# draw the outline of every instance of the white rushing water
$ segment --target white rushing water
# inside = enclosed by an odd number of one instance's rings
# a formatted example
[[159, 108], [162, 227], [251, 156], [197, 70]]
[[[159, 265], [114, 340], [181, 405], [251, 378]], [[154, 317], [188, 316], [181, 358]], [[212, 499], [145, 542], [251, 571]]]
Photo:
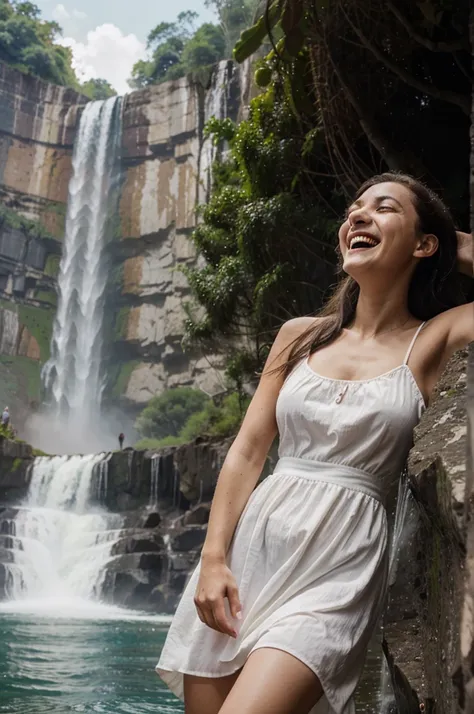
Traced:
[[159, 454], [154, 454], [151, 459], [150, 467], [151, 471], [150, 497], [149, 502], [149, 506], [156, 507], [158, 503], [158, 499], [159, 479], [160, 475], [161, 455]]
[[[229, 90], [228, 71], [229, 61], [223, 60], [215, 67], [211, 80], [211, 85], [206, 94], [204, 109], [204, 125], [213, 117], [219, 120], [225, 119], [228, 115], [227, 96]], [[199, 158], [199, 202], [204, 202], [208, 200], [212, 184], [212, 166], [217, 154], [217, 148], [214, 144], [211, 137], [206, 137], [203, 141], [201, 146]]]
[[35, 609], [63, 609], [98, 610], [90, 603], [99, 598], [106, 565], [111, 559], [111, 548], [119, 537], [123, 518], [93, 506], [91, 496], [94, 476], [101, 486], [101, 494], [105, 493], [104, 468], [108, 455], [103, 453], [94, 455], [45, 457], [35, 459], [28, 495], [8, 529], [14, 561], [6, 566], [9, 574], [7, 591], [11, 601], [35, 602]]
[[[404, 551], [417, 528], [417, 514], [413, 498], [410, 489], [408, 475], [404, 472], [400, 477], [395, 515], [389, 553], [389, 566], [388, 583], [390, 588], [396, 583], [399, 566], [403, 565]], [[381, 714], [388, 714], [393, 711], [394, 701], [394, 696], [389, 669], [385, 657], [382, 657], [381, 664], [379, 692], [378, 698]]]
[[41, 446], [57, 453], [100, 449], [101, 427], [100, 413], [104, 381], [102, 368], [104, 304], [108, 270], [106, 248], [109, 238], [111, 213], [115, 210], [120, 174], [121, 115], [122, 99], [114, 97], [109, 100], [87, 103], [82, 115], [74, 147], [72, 177], [70, 181], [64, 244], [58, 281], [59, 295], [58, 308], [54, 325], [50, 359], [45, 366], [43, 374], [50, 414], [47, 420], [47, 432], [54, 435], [55, 446], [46, 445], [43, 438]]

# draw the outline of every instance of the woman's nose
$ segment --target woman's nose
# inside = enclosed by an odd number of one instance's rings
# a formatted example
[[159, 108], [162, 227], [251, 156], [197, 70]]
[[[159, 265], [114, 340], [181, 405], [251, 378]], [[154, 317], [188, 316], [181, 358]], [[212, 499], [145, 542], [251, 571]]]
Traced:
[[366, 225], [370, 220], [366, 212], [362, 209], [357, 211], [352, 212], [349, 221], [351, 227], [363, 224]]

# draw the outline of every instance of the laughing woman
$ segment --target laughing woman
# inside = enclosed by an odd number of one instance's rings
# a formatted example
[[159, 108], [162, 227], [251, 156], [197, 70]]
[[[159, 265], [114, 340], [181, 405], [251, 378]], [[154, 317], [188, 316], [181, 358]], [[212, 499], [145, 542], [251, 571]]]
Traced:
[[[412, 177], [398, 174], [381, 174], [366, 182], [358, 191], [338, 235], [345, 278], [321, 316], [296, 318], [283, 325], [274, 343], [258, 387], [218, 479], [201, 560], [184, 593], [170, 629], [157, 670], [173, 692], [184, 699], [186, 714], [354, 714], [353, 694], [360, 677], [367, 645], [377, 623], [387, 586], [387, 518], [384, 502], [388, 491], [401, 472], [412, 443], [412, 433], [450, 356], [474, 339], [474, 309], [459, 296], [457, 270], [472, 275], [472, 243], [470, 235], [457, 233], [450, 213], [438, 197]], [[279, 459], [274, 473], [254, 489], [275, 434], [279, 433]]]

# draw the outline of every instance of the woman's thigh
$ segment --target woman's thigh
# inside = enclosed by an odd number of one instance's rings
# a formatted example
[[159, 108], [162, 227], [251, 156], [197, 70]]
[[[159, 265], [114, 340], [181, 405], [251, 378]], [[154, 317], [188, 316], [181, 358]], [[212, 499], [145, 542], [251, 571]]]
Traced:
[[241, 670], [237, 672], [227, 676], [216, 678], [210, 678], [188, 675], [184, 675], [184, 690], [185, 714], [218, 714], [225, 700], [238, 677]]
[[237, 680], [230, 690], [218, 714], [308, 714], [322, 696], [323, 690], [319, 680], [312, 670], [295, 657], [281, 650], [265, 647], [256, 650], [250, 655]]

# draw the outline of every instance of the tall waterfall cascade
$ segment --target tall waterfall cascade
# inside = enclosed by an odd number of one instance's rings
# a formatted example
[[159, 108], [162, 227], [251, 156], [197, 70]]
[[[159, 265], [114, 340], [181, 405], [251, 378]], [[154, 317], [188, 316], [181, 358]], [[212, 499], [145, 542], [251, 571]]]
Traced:
[[111, 231], [111, 216], [115, 210], [119, 192], [122, 98], [113, 97], [108, 100], [88, 103], [82, 114], [74, 148], [72, 172], [69, 189], [64, 245], [58, 282], [59, 292], [58, 308], [53, 330], [51, 356], [43, 371], [43, 376], [49, 410], [48, 429], [55, 434], [56, 445], [47, 450], [68, 452], [103, 449], [103, 441], [99, 443], [101, 399], [105, 383], [102, 367], [103, 353], [103, 324], [108, 265], [106, 247]]
[[38, 457], [34, 461], [29, 491], [25, 502], [16, 510], [8, 524], [3, 520], [1, 537], [12, 553], [12, 562], [6, 564], [8, 575], [8, 595], [11, 600], [42, 603], [46, 606], [76, 604], [99, 599], [107, 565], [113, 558], [111, 551], [121, 532], [122, 519], [120, 515], [108, 513], [95, 504], [97, 500], [92, 486], [96, 481], [102, 494], [106, 486], [107, 453], [83, 456]]

